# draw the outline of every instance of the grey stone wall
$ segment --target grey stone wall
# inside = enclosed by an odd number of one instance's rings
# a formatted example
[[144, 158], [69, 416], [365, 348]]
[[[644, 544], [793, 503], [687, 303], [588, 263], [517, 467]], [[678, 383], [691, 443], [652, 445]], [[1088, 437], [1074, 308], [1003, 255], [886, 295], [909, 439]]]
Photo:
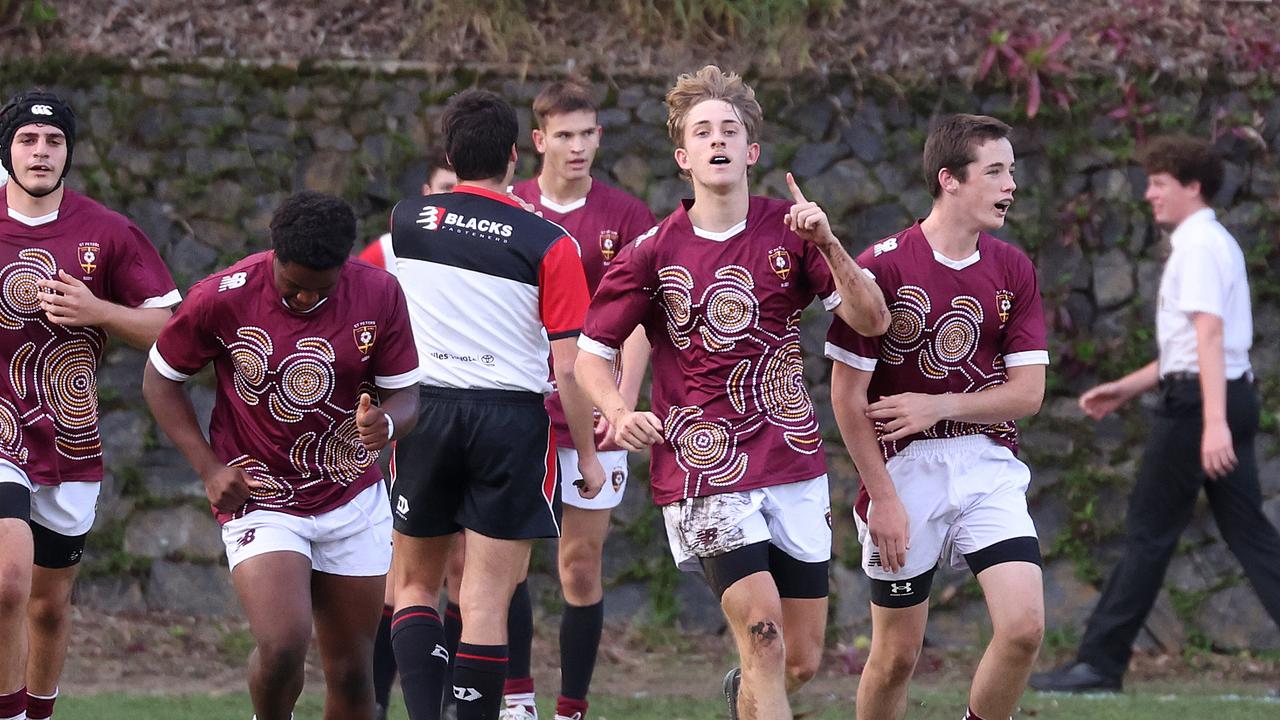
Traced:
[[[976, 93], [956, 85], [914, 89], [834, 77], [763, 81], [757, 88], [769, 119], [760, 165], [751, 173], [754, 191], [782, 196], [787, 169], [830, 212], [845, 243], [855, 252], [928, 212], [929, 199], [920, 176], [919, 156], [930, 118], [951, 111], [983, 111], [1023, 125], [1016, 141], [1019, 191], [1004, 237], [1023, 246], [1036, 262], [1052, 328], [1049, 395], [1039, 416], [1025, 423], [1025, 456], [1036, 472], [1030, 500], [1045, 550], [1050, 638], [1069, 643], [1097, 596], [1097, 587], [1115, 556], [1149, 402], [1101, 423], [1090, 422], [1075, 408], [1074, 397], [1099, 379], [1111, 379], [1153, 357], [1152, 302], [1166, 245], [1142, 206], [1143, 174], [1133, 161], [1136, 132], [1170, 128], [1218, 134], [1229, 159], [1227, 182], [1218, 198], [1224, 221], [1244, 246], [1252, 277], [1257, 335], [1253, 356], [1264, 395], [1262, 478], [1268, 516], [1280, 524], [1280, 477], [1275, 410], [1280, 313], [1276, 239], [1280, 177], [1265, 147], [1276, 145], [1280, 104], [1268, 86], [1241, 91], [1181, 87], [1151, 88], [1153, 108], [1134, 119], [1107, 118], [1123, 101], [1114, 85], [1082, 83], [1070, 112], [1051, 108], [1027, 126], [1012, 99], [998, 90]], [[69, 94], [83, 123], [70, 184], [134, 218], [160, 249], [182, 287], [266, 244], [269, 213], [287, 193], [304, 187], [343, 195], [357, 208], [366, 238], [382, 233], [391, 204], [418, 189], [442, 104], [449, 95], [474, 83], [501, 92], [517, 106], [525, 129], [539, 82], [533, 79], [388, 73], [372, 68], [130, 68], [83, 63], [39, 69], [11, 65], [0, 71], [0, 92], [11, 93], [36, 78]], [[115, 609], [218, 613], [237, 611], [200, 481], [156, 429], [138, 396], [143, 354], [117, 346], [110, 351], [101, 380], [108, 475], [77, 601]], [[1203, 507], [1187, 533], [1142, 643], [1145, 647], [1280, 649], [1280, 631], [1268, 620]], [[606, 561], [609, 619], [719, 630], [720, 615], [708, 591], [672, 569], [658, 515], [646, 498], [644, 460], [638, 457], [632, 492], [616, 515]], [[664, 128], [663, 80], [597, 82], [605, 139], [595, 167], [600, 176], [643, 198], [661, 217], [689, 192], [677, 174]], [[824, 424], [837, 509], [833, 616], [844, 638], [867, 629], [865, 582], [857, 568], [858, 548], [847, 509], [856, 480], [829, 409], [828, 364], [820, 357], [826, 319], [814, 311], [805, 323], [806, 369]], [[929, 635], [940, 645], [969, 644], [985, 636], [981, 597], [966, 574], [943, 572], [937, 584]], [[534, 588], [548, 614], [557, 609], [553, 548], [547, 542], [534, 557]], [[205, 376], [191, 390], [206, 417], [213, 397]], [[520, 143], [522, 177], [533, 172], [534, 156], [525, 132]]]

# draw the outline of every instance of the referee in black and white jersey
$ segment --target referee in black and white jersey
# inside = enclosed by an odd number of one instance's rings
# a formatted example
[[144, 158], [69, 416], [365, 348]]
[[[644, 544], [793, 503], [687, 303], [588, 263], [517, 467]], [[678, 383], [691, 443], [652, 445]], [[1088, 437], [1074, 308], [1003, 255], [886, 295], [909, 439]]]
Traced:
[[396, 604], [390, 635], [411, 720], [438, 720], [449, 654], [436, 604], [451, 544], [458, 533], [465, 532], [465, 569], [461, 586], [462, 634], [454, 659], [452, 696], [457, 700], [457, 720], [497, 720], [507, 666], [507, 610], [516, 582], [526, 574], [532, 538], [559, 537], [561, 505], [555, 438], [543, 399], [551, 390], [547, 358], [551, 356], [569, 428], [579, 452], [580, 494], [592, 498], [603, 486], [604, 476], [594, 448], [592, 407], [575, 380], [576, 343], [590, 299], [576, 241], [559, 226], [528, 211], [506, 192], [514, 167], [518, 126], [513, 108], [493, 93], [471, 89], [450, 99], [441, 120], [446, 152], [459, 180], [453, 191], [399, 202], [392, 214], [392, 242], [398, 277], [405, 292], [422, 371], [421, 408], [417, 428], [397, 444], [393, 468], [392, 505], [394, 521], [393, 574]]

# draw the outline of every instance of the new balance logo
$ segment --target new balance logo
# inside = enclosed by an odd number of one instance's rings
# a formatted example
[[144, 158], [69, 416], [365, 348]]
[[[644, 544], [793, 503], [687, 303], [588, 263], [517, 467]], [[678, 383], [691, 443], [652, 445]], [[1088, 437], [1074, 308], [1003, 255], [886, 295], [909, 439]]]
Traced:
[[881, 554], [877, 551], [873, 551], [870, 556], [867, 562], [868, 566], [881, 566]]
[[434, 648], [431, 654], [432, 656], [440, 658], [447, 663], [449, 660], [449, 654], [446, 648], [441, 645], [437, 644]]
[[244, 272], [237, 272], [222, 277], [219, 282], [218, 292], [223, 292], [227, 290], [239, 288], [245, 285], [247, 280], [247, 274]]
[[456, 699], [460, 701], [472, 702], [482, 697], [482, 694], [474, 688], [453, 686], [453, 694]]
[[913, 591], [911, 582], [905, 582], [901, 583], [890, 583], [890, 595], [892, 596], [899, 597], [911, 595]]
[[53, 114], [52, 106], [41, 104], [36, 104], [31, 107], [31, 113], [37, 115], [52, 116]]
[[874, 245], [873, 256], [877, 257], [886, 252], [892, 251], [898, 248], [898, 241], [897, 237], [892, 237]]
[[417, 223], [421, 225], [428, 230], [438, 230], [440, 226], [440, 221], [444, 213], [444, 208], [436, 206], [428, 206], [421, 211]]

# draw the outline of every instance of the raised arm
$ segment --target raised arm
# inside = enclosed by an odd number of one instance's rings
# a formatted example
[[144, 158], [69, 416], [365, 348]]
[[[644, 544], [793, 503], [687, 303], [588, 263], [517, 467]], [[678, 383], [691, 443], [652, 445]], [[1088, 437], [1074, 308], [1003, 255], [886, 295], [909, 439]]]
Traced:
[[787, 182], [795, 203], [784, 219], [790, 229], [813, 246], [822, 254], [830, 269], [837, 290], [843, 301], [833, 310], [848, 326], [864, 336], [872, 337], [881, 335], [888, 329], [890, 317], [882, 292], [874, 280], [859, 267], [832, 232], [827, 215], [817, 204], [805, 198], [792, 175], [787, 173]]

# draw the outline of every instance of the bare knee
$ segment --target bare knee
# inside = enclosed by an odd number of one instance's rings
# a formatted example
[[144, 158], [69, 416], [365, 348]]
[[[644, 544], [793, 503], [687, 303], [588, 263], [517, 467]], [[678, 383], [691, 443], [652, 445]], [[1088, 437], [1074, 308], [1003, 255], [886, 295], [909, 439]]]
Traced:
[[330, 694], [340, 697], [350, 704], [362, 704], [367, 698], [371, 703], [373, 694], [371, 673], [372, 666], [366, 667], [364, 663], [354, 662], [343, 662], [326, 674], [325, 678], [327, 690]]
[[584, 604], [602, 594], [601, 569], [599, 557], [584, 553], [576, 553], [561, 559], [560, 565], [561, 584], [566, 598], [577, 602], [574, 604]]
[[788, 688], [795, 689], [809, 682], [816, 674], [821, 662], [821, 651], [815, 652], [793, 652], [789, 650], [787, 654], [787, 666]]
[[289, 683], [303, 674], [310, 639], [309, 632], [306, 636], [299, 632], [293, 633], [282, 633], [259, 639], [257, 647], [258, 663], [267, 681], [274, 685], [281, 685]]
[[885, 677], [887, 682], [892, 685], [899, 685], [909, 681], [917, 664], [921, 651], [921, 645], [914, 643], [891, 643], [878, 647], [874, 647], [868, 661], [868, 666], [875, 666]]
[[46, 634], [55, 634], [65, 629], [70, 621], [70, 603], [62, 598], [31, 598], [28, 616], [33, 627], [39, 632]]
[[759, 667], [775, 666], [780, 670], [785, 668], [786, 658], [780, 620], [775, 616], [765, 615], [747, 623], [746, 632], [746, 646], [743, 661]]
[[1031, 659], [1037, 655], [1042, 644], [1044, 632], [1044, 623], [1042, 617], [1028, 616], [996, 632], [992, 643], [1000, 643], [1006, 650]]
[[0, 563], [0, 617], [9, 617], [20, 616], [25, 610], [30, 596], [32, 577], [30, 564]]

